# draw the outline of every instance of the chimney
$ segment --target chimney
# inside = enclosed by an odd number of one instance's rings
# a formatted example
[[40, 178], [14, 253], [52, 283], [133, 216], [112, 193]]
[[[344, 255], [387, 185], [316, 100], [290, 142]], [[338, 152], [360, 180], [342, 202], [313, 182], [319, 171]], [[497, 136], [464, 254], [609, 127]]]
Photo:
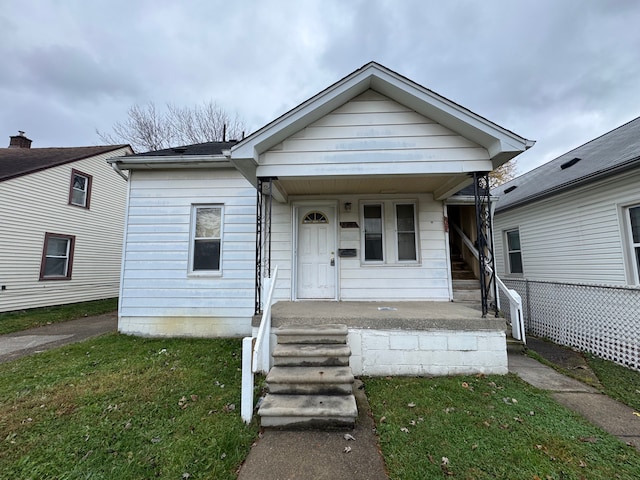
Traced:
[[25, 131], [19, 131], [17, 136], [10, 136], [10, 141], [9, 148], [30, 148], [31, 146], [32, 140], [28, 138], [24, 135]]

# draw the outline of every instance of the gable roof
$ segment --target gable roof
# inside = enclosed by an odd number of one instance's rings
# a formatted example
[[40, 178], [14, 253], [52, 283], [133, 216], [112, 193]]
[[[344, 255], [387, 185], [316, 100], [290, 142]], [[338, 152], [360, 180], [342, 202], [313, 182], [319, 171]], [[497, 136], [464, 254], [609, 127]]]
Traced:
[[107, 146], [68, 147], [54, 148], [0, 148], [0, 182], [13, 178], [33, 173], [54, 167], [110, 152], [126, 147], [131, 148], [127, 145], [111, 145]]
[[252, 167], [246, 163], [250, 159], [254, 165], [258, 162], [259, 155], [367, 90], [371, 89], [431, 119], [486, 148], [496, 168], [532, 146], [534, 142], [526, 139], [506, 129], [391, 70], [375, 62], [370, 62], [247, 137], [231, 148], [231, 160], [245, 175], [251, 173]]
[[640, 117], [631, 121], [580, 146], [543, 165], [508, 182], [495, 189], [492, 194], [500, 197], [496, 205], [496, 212], [514, 208], [569, 189], [634, 168], [640, 168]]

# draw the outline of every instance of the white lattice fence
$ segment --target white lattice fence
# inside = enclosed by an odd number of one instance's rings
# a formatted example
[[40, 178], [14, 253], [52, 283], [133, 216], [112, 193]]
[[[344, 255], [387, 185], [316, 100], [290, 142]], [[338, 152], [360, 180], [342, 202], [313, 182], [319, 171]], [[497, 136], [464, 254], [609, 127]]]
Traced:
[[552, 340], [557, 343], [586, 351], [636, 370], [640, 370], [640, 289], [517, 280], [506, 280], [505, 284], [522, 295], [526, 329], [529, 333]]

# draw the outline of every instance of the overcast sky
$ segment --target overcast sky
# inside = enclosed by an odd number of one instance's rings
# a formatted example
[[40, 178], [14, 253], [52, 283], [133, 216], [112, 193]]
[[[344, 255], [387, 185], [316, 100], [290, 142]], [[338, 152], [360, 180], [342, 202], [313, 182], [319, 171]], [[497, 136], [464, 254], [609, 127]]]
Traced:
[[538, 144], [518, 158], [518, 172], [524, 172], [640, 115], [640, 0], [388, 0], [180, 0], [0, 0], [0, 146], [8, 146], [9, 136], [23, 129], [35, 147], [101, 145], [96, 129], [109, 132], [115, 122], [124, 120], [129, 106], [150, 102], [187, 106], [211, 100], [244, 119], [251, 132], [370, 61], [374, 60]]

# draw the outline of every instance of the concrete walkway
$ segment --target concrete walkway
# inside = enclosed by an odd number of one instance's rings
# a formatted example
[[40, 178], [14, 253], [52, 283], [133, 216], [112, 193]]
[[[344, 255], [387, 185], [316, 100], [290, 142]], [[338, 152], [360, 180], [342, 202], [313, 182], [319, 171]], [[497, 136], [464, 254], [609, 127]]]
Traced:
[[81, 341], [92, 337], [117, 330], [117, 314], [113, 312], [107, 314], [82, 318], [70, 321], [57, 323], [14, 333], [0, 335], [0, 363], [10, 361], [28, 355], [52, 349], [61, 346]]
[[526, 382], [540, 389], [549, 391], [554, 399], [570, 409], [579, 413], [591, 423], [616, 436], [625, 443], [633, 446], [640, 451], [640, 418], [633, 409], [601, 393], [597, 390], [577, 380], [567, 377], [531, 358], [524, 355], [508, 354], [509, 371], [516, 374]]

